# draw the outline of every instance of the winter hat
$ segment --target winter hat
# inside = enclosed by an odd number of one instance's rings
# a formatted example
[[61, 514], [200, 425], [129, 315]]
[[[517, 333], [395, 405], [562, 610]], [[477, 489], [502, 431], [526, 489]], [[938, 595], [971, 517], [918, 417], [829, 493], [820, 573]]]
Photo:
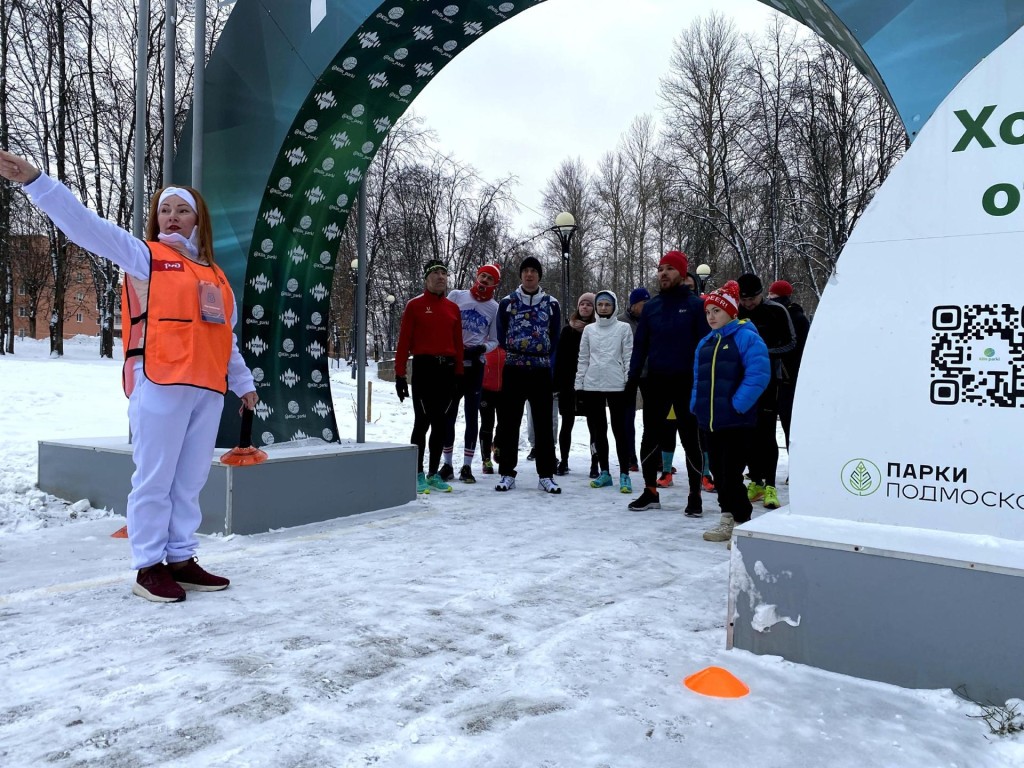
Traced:
[[500, 282], [500, 270], [496, 265], [486, 264], [478, 268], [476, 275], [486, 274], [490, 275], [496, 283]]
[[632, 290], [630, 293], [628, 298], [630, 306], [642, 301], [648, 301], [651, 297], [647, 288], [642, 286]]
[[447, 266], [443, 261], [437, 260], [431, 260], [426, 263], [424, 267], [424, 279], [433, 272], [438, 271], [444, 271], [447, 275]]
[[732, 318], [736, 318], [738, 314], [740, 289], [737, 281], [728, 281], [723, 287], [708, 294], [704, 297], [704, 306], [714, 305], [726, 312]]
[[589, 301], [592, 306], [596, 304], [595, 298], [595, 294], [591, 292], [586, 292], [581, 294], [578, 300], [577, 305], [577, 310], [580, 304], [585, 301]]
[[793, 287], [788, 281], [782, 280], [776, 280], [771, 285], [769, 289], [769, 293], [779, 296], [791, 296], [793, 292]]
[[519, 267], [519, 273], [521, 277], [523, 271], [528, 268], [534, 268], [538, 273], [538, 277], [543, 278], [543, 268], [540, 262], [536, 257], [529, 256], [524, 258]]
[[595, 313], [596, 311], [596, 305], [598, 301], [604, 300], [609, 301], [612, 305], [612, 316], [617, 310], [617, 300], [615, 294], [608, 290], [601, 290], [596, 293], [594, 301], [595, 307]]
[[763, 293], [763, 285], [761, 280], [757, 275], [750, 273], [746, 273], [738, 277], [737, 282], [739, 289], [739, 296], [743, 298], [751, 298]]
[[477, 271], [477, 277], [486, 274], [491, 276], [495, 282], [489, 286], [483, 286], [477, 279], [469, 289], [471, 295], [478, 301], [485, 302], [492, 299], [497, 290], [500, 279], [500, 270], [494, 265], [487, 264], [480, 267]]
[[686, 255], [679, 251], [674, 250], [666, 253], [659, 262], [659, 266], [667, 264], [676, 269], [681, 275], [686, 276], [688, 269], [688, 261]]

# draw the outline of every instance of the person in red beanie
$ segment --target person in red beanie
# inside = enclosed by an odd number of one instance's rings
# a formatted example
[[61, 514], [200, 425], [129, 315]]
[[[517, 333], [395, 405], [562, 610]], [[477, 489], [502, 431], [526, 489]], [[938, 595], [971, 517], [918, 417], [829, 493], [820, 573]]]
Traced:
[[[471, 467], [477, 446], [478, 421], [484, 373], [484, 355], [498, 347], [496, 320], [498, 305], [494, 297], [500, 278], [500, 271], [496, 265], [486, 264], [478, 268], [474, 284], [467, 290], [453, 290], [446, 297], [459, 308], [462, 322], [464, 375], [462, 392], [455, 395], [464, 398], [465, 427], [463, 462], [458, 477], [464, 483], [476, 483]], [[458, 405], [448, 413], [440, 473], [443, 480], [450, 481], [454, 478], [453, 456]]]
[[739, 285], [731, 280], [720, 289], [705, 296], [704, 303], [706, 318], [712, 330], [697, 346], [694, 364], [694, 379], [689, 406], [698, 423], [707, 436], [707, 446], [715, 479], [721, 513], [720, 524], [702, 534], [705, 541], [729, 541], [735, 525], [750, 521], [752, 505], [743, 482], [743, 470], [758, 417], [758, 401], [771, 379], [771, 370], [767, 347], [750, 321], [737, 319], [739, 308]]
[[785, 307], [789, 313], [796, 336], [796, 347], [782, 356], [782, 369], [778, 387], [777, 404], [779, 417], [784, 431], [787, 451], [790, 446], [790, 431], [796, 383], [804, 349], [809, 332], [810, 322], [802, 306], [792, 301], [793, 286], [786, 280], [776, 280], [769, 288], [768, 299]]
[[[697, 423], [687, 407], [693, 382], [693, 362], [696, 345], [710, 330], [705, 315], [702, 301], [684, 283], [688, 265], [685, 254], [673, 250], [664, 255], [658, 266], [659, 295], [646, 302], [637, 325], [629, 369], [627, 391], [635, 392], [639, 385], [643, 398], [643, 433], [641, 441], [641, 463], [645, 488], [639, 497], [628, 505], [630, 510], [637, 511], [661, 508], [656, 476], [662, 467], [661, 446], [665, 443], [665, 429], [677, 429], [685, 452], [689, 494], [684, 513], [696, 518], [702, 515], [702, 482], [703, 457], [699, 442]], [[646, 379], [640, 379], [646, 363], [647, 369]], [[667, 420], [671, 411], [675, 413], [675, 421]]]

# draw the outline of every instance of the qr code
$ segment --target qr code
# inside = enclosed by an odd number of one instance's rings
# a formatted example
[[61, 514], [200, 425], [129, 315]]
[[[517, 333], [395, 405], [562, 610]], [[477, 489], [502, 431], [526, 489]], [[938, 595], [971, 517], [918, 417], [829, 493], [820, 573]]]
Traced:
[[931, 402], [938, 405], [972, 404], [1008, 408], [1024, 407], [1024, 334], [1022, 330], [1022, 308], [1007, 304], [975, 305], [950, 305], [935, 307], [932, 316], [931, 375]]

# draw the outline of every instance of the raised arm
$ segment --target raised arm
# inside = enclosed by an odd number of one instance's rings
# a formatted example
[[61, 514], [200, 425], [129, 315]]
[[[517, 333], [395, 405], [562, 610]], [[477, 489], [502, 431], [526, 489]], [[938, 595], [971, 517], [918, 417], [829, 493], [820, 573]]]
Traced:
[[7, 152], [0, 151], [0, 176], [24, 184], [25, 191], [34, 204], [41, 209], [68, 238], [86, 250], [108, 259], [136, 278], [148, 280], [150, 256], [148, 247], [141, 241], [111, 222], [103, 219], [83, 205], [67, 187], [42, 173], [27, 160]]

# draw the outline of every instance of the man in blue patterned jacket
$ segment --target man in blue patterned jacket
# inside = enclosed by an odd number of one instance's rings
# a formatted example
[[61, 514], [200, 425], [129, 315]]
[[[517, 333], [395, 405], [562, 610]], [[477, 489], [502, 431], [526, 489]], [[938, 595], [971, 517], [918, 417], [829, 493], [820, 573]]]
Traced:
[[[540, 286], [543, 269], [538, 259], [531, 256], [524, 259], [520, 266], [521, 285], [513, 293], [501, 300], [498, 310], [498, 338], [507, 355], [503, 372], [502, 399], [498, 414], [500, 427], [499, 464], [500, 481], [496, 486], [497, 491], [508, 491], [514, 489], [518, 456], [519, 434], [525, 403], [529, 402], [536, 425], [546, 425], [551, 421], [553, 402], [553, 362], [561, 325], [560, 307], [556, 299], [543, 291]], [[537, 429], [535, 452], [540, 491], [559, 495], [560, 489], [552, 479], [557, 465], [553, 434], [549, 429]]]

